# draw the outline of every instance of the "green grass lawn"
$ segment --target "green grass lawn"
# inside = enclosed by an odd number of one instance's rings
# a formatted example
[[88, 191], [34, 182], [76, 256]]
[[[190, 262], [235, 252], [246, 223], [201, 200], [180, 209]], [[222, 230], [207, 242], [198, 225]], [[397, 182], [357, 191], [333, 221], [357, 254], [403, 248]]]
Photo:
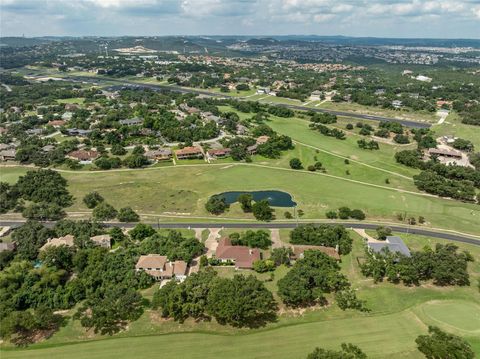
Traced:
[[[155, 312], [148, 311], [137, 321], [130, 324], [127, 330], [112, 337], [103, 337], [84, 332], [77, 321], [71, 321], [48, 341], [34, 345], [27, 349], [4, 348], [1, 355], [4, 359], [25, 357], [34, 358], [112, 358], [119, 359], [132, 357], [145, 358], [161, 355], [166, 357], [199, 358], [221, 357], [226, 358], [303, 358], [317, 346], [337, 349], [342, 342], [350, 342], [360, 346], [371, 358], [422, 358], [415, 345], [415, 339], [418, 335], [426, 333], [428, 325], [438, 325], [444, 330], [464, 336], [472, 345], [476, 353], [480, 355], [480, 343], [478, 336], [480, 297], [475, 281], [480, 274], [478, 261], [469, 267], [472, 283], [471, 287], [436, 287], [428, 283], [418, 287], [407, 287], [385, 283], [374, 284], [372, 280], [364, 278], [360, 273], [357, 258], [362, 256], [364, 246], [359, 236], [351, 232], [355, 240], [352, 253], [342, 258], [342, 272], [348, 276], [361, 299], [365, 299], [372, 312], [362, 313], [351, 311], [344, 312], [334, 305], [304, 312], [283, 310], [277, 322], [260, 329], [237, 329], [212, 322], [195, 322], [188, 320], [183, 324], [159, 318]], [[415, 249], [445, 241], [414, 235], [401, 235], [410, 248]], [[266, 280], [270, 275], [243, 271], [238, 272], [231, 268], [218, 268], [220, 276], [230, 277], [237, 273], [252, 273], [262, 280]], [[274, 274], [274, 280], [264, 283], [276, 295], [276, 283], [289, 270], [285, 267], [279, 267]], [[469, 250], [476, 259], [480, 258], [480, 247], [459, 243], [460, 250]], [[145, 298], [151, 298], [156, 286], [143, 291]]]
[[480, 150], [480, 127], [471, 125], [462, 124], [460, 119], [457, 113], [451, 112], [443, 124], [435, 125], [432, 128], [437, 136], [449, 135], [453, 135], [460, 138], [464, 139], [469, 140], [474, 144], [476, 152]]
[[408, 120], [433, 123], [438, 121], [438, 119], [434, 113], [423, 111], [415, 111], [406, 109], [400, 110], [384, 109], [380, 107], [372, 106], [366, 106], [354, 103], [339, 102], [339, 103], [327, 101], [318, 106], [318, 108], [322, 108], [341, 111], [352, 112], [366, 114], [396, 118], [408, 119]]
[[63, 104], [83, 104], [85, 100], [86, 99], [82, 97], [78, 97], [76, 98], [58, 99], [57, 102]]
[[[436, 227], [452, 229], [474, 234], [480, 234], [479, 208], [475, 205], [450, 200], [424, 196], [413, 193], [406, 193], [328, 177], [317, 173], [303, 172], [244, 164], [245, 165], [223, 165], [175, 166], [146, 169], [99, 172], [94, 171], [61, 173], [69, 182], [69, 189], [76, 199], [74, 205], [66, 210], [71, 212], [88, 211], [81, 200], [85, 194], [92, 191], [97, 191], [116, 208], [130, 206], [141, 214], [179, 214], [217, 219], [206, 212], [204, 205], [211, 195], [232, 190], [244, 191], [259, 190], [281, 190], [290, 193], [300, 208], [305, 212], [304, 219], [315, 218], [324, 218], [325, 212], [346, 205], [350, 207], [363, 209], [371, 221], [377, 219], [396, 221], [396, 213], [405, 213], [409, 216], [424, 216], [429, 224]], [[26, 172], [28, 168], [6, 167], [1, 170], [1, 180], [12, 183], [22, 174]], [[234, 209], [218, 217], [254, 219], [251, 214], [243, 214], [241, 210]], [[278, 208], [279, 219], [287, 208]]]

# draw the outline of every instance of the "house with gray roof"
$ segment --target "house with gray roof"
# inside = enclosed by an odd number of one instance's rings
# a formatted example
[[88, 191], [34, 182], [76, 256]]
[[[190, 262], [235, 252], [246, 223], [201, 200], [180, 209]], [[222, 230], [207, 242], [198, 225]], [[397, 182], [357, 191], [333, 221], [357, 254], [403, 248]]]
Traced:
[[412, 256], [409, 249], [405, 244], [401, 238], [397, 236], [387, 236], [385, 242], [368, 242], [367, 245], [371, 252], [381, 254], [386, 247], [389, 251], [393, 253], [398, 253], [408, 257]]
[[144, 120], [138, 117], [137, 117], [129, 119], [121, 120], [118, 122], [122, 125], [130, 126], [137, 125], [142, 125], [144, 121]]

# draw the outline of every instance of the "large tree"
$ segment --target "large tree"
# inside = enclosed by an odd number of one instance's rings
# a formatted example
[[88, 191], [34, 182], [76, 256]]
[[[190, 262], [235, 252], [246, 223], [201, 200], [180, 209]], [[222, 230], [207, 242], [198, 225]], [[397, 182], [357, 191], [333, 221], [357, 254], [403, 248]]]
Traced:
[[276, 315], [276, 304], [271, 292], [267, 290], [263, 283], [253, 276], [234, 275], [233, 279], [222, 278], [218, 278], [213, 282], [208, 295], [208, 313], [215, 317], [219, 323], [241, 327], [245, 326], [250, 327], [256, 327], [264, 325], [267, 321], [271, 321]]
[[469, 343], [460, 337], [452, 334], [447, 333], [434, 326], [429, 326], [428, 331], [430, 335], [421, 335], [415, 340], [419, 351], [423, 353], [427, 359], [471, 359], [475, 358], [475, 354], [472, 349]]
[[28, 171], [25, 175], [20, 177], [16, 185], [16, 188], [22, 197], [26, 200], [36, 202], [42, 202], [53, 203], [63, 207], [67, 207], [73, 203], [73, 198], [69, 193], [67, 189], [67, 182], [59, 173], [49, 169], [46, 170], [42, 169], [35, 171]]
[[18, 257], [24, 259], [32, 260], [36, 259], [40, 248], [48, 241], [46, 240], [54, 235], [53, 231], [45, 227], [41, 223], [34, 221], [27, 221], [25, 224], [15, 230], [12, 234], [12, 238], [16, 245], [16, 249]]

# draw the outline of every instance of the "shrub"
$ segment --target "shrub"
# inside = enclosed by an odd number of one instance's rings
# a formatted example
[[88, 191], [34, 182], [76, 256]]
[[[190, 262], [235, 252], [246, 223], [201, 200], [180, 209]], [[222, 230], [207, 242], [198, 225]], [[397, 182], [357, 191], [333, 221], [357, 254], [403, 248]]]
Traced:
[[338, 216], [336, 211], [329, 211], [327, 212], [326, 213], [326, 217], [329, 219], [337, 219]]
[[140, 218], [138, 214], [130, 207], [125, 207], [120, 209], [117, 217], [120, 222], [138, 222]]
[[294, 169], [302, 169], [303, 167], [302, 162], [297, 158], [292, 158], [289, 163], [291, 168]]

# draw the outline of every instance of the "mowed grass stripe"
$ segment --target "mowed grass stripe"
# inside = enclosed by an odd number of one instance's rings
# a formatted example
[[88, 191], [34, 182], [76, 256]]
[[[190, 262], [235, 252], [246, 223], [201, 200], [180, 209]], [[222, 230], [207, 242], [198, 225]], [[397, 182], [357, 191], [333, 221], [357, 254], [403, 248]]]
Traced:
[[52, 359], [68, 357], [72, 359], [107, 358], [151, 358], [155, 357], [168, 358], [227, 358], [231, 359], [256, 358], [303, 358], [317, 346], [329, 348], [338, 348], [342, 342], [351, 342], [358, 345], [373, 358], [418, 358], [420, 354], [416, 351], [414, 341], [417, 336], [425, 331], [425, 327], [421, 322], [417, 322], [413, 313], [406, 311], [398, 314], [328, 321], [294, 325], [240, 335], [224, 335], [200, 333], [187, 333], [140, 337], [119, 338], [81, 343], [73, 345], [58, 346], [42, 349], [3, 351], [2, 359], [30, 357], [37, 359], [47, 358]]

